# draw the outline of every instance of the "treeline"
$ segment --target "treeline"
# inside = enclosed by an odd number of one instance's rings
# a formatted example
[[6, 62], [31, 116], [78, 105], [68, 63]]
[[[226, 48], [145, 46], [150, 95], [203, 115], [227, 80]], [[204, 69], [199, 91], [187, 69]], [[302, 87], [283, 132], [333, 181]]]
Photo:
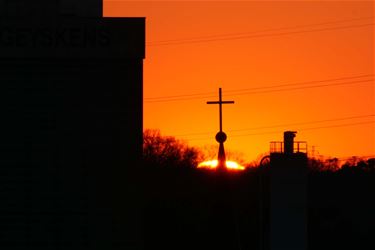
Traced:
[[144, 131], [143, 136], [143, 161], [145, 167], [172, 167], [189, 168], [191, 169], [196, 167], [199, 162], [203, 160], [203, 154], [196, 148], [188, 146], [187, 143], [178, 140], [174, 137], [170, 136], [162, 136], [159, 130], [148, 130], [150, 129]]
[[[145, 249], [245, 249], [255, 249], [264, 250], [267, 242], [267, 221], [268, 217], [267, 202], [269, 195], [267, 188], [270, 168], [266, 165], [261, 167], [253, 167], [241, 172], [230, 172], [224, 177], [208, 170], [196, 170], [197, 163], [203, 160], [203, 153], [199, 150], [173, 138], [160, 135], [160, 132], [149, 130], [144, 134], [144, 156], [145, 166], [142, 178], [142, 186], [144, 190], [143, 203], [143, 233]], [[350, 159], [341, 166], [339, 159], [309, 159], [309, 174], [307, 178], [308, 234], [308, 250], [353, 249], [375, 249], [373, 238], [375, 234], [375, 201], [373, 197], [375, 192], [375, 174], [374, 159]]]
[[[143, 153], [144, 165], [145, 167], [162, 168], [176, 168], [174, 167], [189, 169], [195, 169], [199, 163], [205, 160], [205, 153], [199, 148], [189, 146], [186, 142], [178, 140], [172, 136], [162, 136], [159, 130], [152, 130], [148, 129], [144, 131], [143, 138]], [[319, 159], [321, 158], [309, 158], [309, 168], [310, 172], [316, 172], [357, 171], [363, 171], [367, 172], [371, 171], [375, 171], [375, 158], [364, 159], [354, 156], [342, 163], [338, 158]], [[260, 160], [245, 165], [249, 168], [257, 168], [260, 164]]]

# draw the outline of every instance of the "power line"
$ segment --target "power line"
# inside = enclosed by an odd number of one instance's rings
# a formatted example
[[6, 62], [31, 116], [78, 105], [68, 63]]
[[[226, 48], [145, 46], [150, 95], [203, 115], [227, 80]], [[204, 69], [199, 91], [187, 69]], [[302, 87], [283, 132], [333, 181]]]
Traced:
[[[279, 84], [270, 86], [258, 87], [248, 88], [244, 89], [226, 90], [226, 93], [233, 93], [240, 92], [257, 90], [270, 89], [280, 87], [296, 86], [303, 85], [307, 85], [315, 83], [326, 82], [344, 80], [353, 79], [358, 78], [371, 77], [374, 75], [372, 74], [364, 74], [362, 75], [352, 76], [336, 78], [331, 78], [322, 80], [318, 80], [299, 82]], [[202, 93], [190, 94], [176, 95], [170, 96], [148, 97], [143, 99], [149, 101], [164, 99], [173, 99], [183, 97], [199, 97], [201, 98], [214, 97], [211, 95], [216, 93], [214, 92], [206, 92]]]
[[[330, 128], [344, 127], [351, 126], [361, 125], [375, 123], [375, 121], [367, 121], [363, 122], [351, 123], [334, 125], [324, 126], [314, 127], [298, 129], [298, 131], [303, 131], [314, 130]], [[255, 133], [249, 134], [235, 135], [231, 135], [231, 137], [235, 137], [250, 136], [259, 135], [274, 134], [278, 134], [283, 131], [271, 131], [273, 132]]]
[[269, 89], [279, 87], [297, 86], [302, 85], [307, 85], [315, 83], [326, 82], [343, 80], [347, 80], [351, 79], [367, 77], [371, 77], [374, 75], [372, 74], [366, 74], [364, 75], [352, 76], [348, 77], [332, 78], [321, 80], [317, 80], [301, 82], [296, 83], [284, 84], [275, 85], [271, 86], [259, 87], [248, 88], [244, 89], [232, 90], [226, 90], [227, 93], [233, 93], [238, 92], [249, 91], [265, 89]]
[[268, 93], [277, 92], [281, 92], [293, 90], [307, 89], [325, 87], [335, 86], [348, 85], [360, 83], [372, 82], [373, 80], [374, 79], [370, 79], [368, 80], [354, 81], [341, 83], [325, 84], [309, 86], [301, 87], [289, 88], [272, 90], [258, 91], [243, 93], [234, 94], [233, 96], [244, 95], [251, 94]]
[[[344, 85], [361, 84], [371, 82], [373, 82], [373, 79], [369, 79], [367, 80], [362, 80], [346, 82], [339, 83], [323, 84], [308, 86], [299, 87], [285, 88], [267, 90], [253, 91], [249, 91], [240, 93], [232, 94], [231, 96], [247, 95], [256, 94], [269, 93], [278, 92], [282, 92], [294, 90], [299, 90], [317, 88], [325, 87], [340, 86]], [[208, 96], [193, 97], [179, 98], [170, 99], [150, 100], [146, 100], [143, 102], [147, 103], [168, 102], [180, 101], [193, 100], [209, 98], [214, 97], [214, 96], [209, 95], [211, 96], [206, 95]]]
[[148, 42], [147, 45], [151, 46], [156, 45], [160, 43], [179, 42], [187, 41], [198, 40], [213, 38], [234, 37], [247, 35], [261, 33], [273, 31], [278, 31], [282, 30], [295, 29], [309, 27], [325, 25], [334, 24], [339, 23], [356, 21], [373, 19], [373, 17], [363, 17], [361, 18], [357, 18], [341, 20], [326, 22], [316, 23], [312, 24], [300, 25], [285, 27], [267, 29], [255, 31], [246, 32], [238, 33], [232, 33], [213, 35], [204, 36], [187, 38], [165, 40], [155, 41]]
[[[364, 121], [366, 122], [362, 122], [352, 123], [342, 124], [327, 126], [314, 127], [298, 129], [298, 131], [302, 131], [315, 130], [331, 128], [344, 127], [361, 125], [370, 124], [374, 124], [375, 122], [375, 121]], [[272, 131], [270, 132], [256, 133], [237, 135], [232, 135], [229, 137], [240, 137], [255, 136], [259, 135], [278, 134], [282, 132], [283, 131]], [[193, 141], [202, 140], [206, 140], [209, 138], [207, 137], [203, 138], [184, 139], [186, 140]]]
[[367, 124], [371, 124], [375, 123], [375, 121], [367, 121], [363, 122], [354, 123], [344, 124], [334, 125], [326, 126], [316, 127], [306, 128], [298, 129], [301, 131], [314, 130], [319, 129], [332, 128], [343, 127], [359, 125]]
[[[284, 124], [275, 125], [271, 126], [265, 126], [249, 128], [238, 129], [232, 130], [228, 130], [228, 132], [246, 131], [253, 130], [260, 130], [272, 128], [276, 128], [289, 126], [302, 125], [312, 124], [329, 122], [338, 121], [349, 120], [363, 118], [374, 117], [375, 115], [375, 114], [372, 114], [368, 115], [364, 115], [356, 116], [344, 117], [329, 119], [313, 121]], [[202, 132], [200, 133], [194, 133], [175, 135], [182, 137], [186, 136], [199, 135], [204, 135], [213, 134], [209, 132]]]
[[273, 33], [258, 35], [248, 35], [233, 37], [227, 37], [211, 39], [204, 39], [188, 41], [174, 42], [163, 43], [155, 44], [147, 44], [147, 46], [160, 46], [177, 45], [186, 44], [203, 43], [212, 42], [223, 41], [234, 40], [247, 39], [256, 38], [269, 37], [282, 36], [294, 34], [298, 34], [316, 32], [325, 31], [336, 30], [354, 28], [358, 28], [362, 27], [371, 26], [375, 24], [373, 23], [366, 23], [368, 24], [353, 25], [334, 27], [329, 28], [311, 29], [307, 30], [295, 31], [277, 33]]

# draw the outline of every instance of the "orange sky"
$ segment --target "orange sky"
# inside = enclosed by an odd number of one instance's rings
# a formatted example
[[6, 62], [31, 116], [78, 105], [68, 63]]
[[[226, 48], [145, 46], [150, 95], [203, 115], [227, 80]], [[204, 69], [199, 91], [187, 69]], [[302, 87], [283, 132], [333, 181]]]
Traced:
[[[223, 88], [223, 99], [236, 101], [234, 105], [223, 105], [223, 129], [227, 134], [226, 150], [242, 152], [245, 161], [251, 161], [269, 150], [269, 141], [282, 140], [282, 131], [287, 130], [298, 130], [296, 140], [307, 141], [310, 149], [315, 146], [315, 155], [345, 157], [356, 155], [375, 155], [375, 111], [373, 74], [374, 70], [374, 2], [344, 1], [287, 1], [252, 1], [228, 2], [206, 1], [173, 2], [104, 0], [104, 15], [121, 17], [132, 16], [146, 16], [146, 58], [144, 62], [144, 128], [157, 128], [165, 135], [173, 135], [188, 142], [191, 146], [217, 145], [214, 138], [218, 128], [218, 106], [205, 104], [210, 100], [216, 100], [219, 86]], [[301, 83], [287, 86], [287, 92], [274, 85]], [[157, 43], [167, 40], [179, 40], [175, 42]], [[309, 80], [318, 82], [308, 84]], [[179, 96], [171, 100], [170, 96]], [[196, 96], [185, 95], [200, 94]]]

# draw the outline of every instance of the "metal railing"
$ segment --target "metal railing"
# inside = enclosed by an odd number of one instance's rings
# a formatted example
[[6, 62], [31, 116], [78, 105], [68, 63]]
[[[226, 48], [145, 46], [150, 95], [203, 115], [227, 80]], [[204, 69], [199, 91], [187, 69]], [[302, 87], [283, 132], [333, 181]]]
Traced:
[[[308, 150], [306, 141], [294, 141], [293, 144], [293, 153], [307, 153]], [[280, 141], [274, 141], [270, 142], [270, 153], [284, 153], [284, 142]]]

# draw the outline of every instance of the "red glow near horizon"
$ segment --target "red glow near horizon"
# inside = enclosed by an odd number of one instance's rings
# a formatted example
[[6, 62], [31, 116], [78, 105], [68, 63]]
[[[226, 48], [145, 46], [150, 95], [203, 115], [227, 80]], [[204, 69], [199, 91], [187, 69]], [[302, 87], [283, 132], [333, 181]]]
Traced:
[[[198, 168], [215, 169], [216, 169], [218, 164], [218, 160], [208, 160], [210, 161], [205, 161], [199, 164], [198, 167]], [[236, 162], [232, 161], [226, 161], [226, 166], [228, 170], [245, 170], [245, 167], [241, 165]]]

